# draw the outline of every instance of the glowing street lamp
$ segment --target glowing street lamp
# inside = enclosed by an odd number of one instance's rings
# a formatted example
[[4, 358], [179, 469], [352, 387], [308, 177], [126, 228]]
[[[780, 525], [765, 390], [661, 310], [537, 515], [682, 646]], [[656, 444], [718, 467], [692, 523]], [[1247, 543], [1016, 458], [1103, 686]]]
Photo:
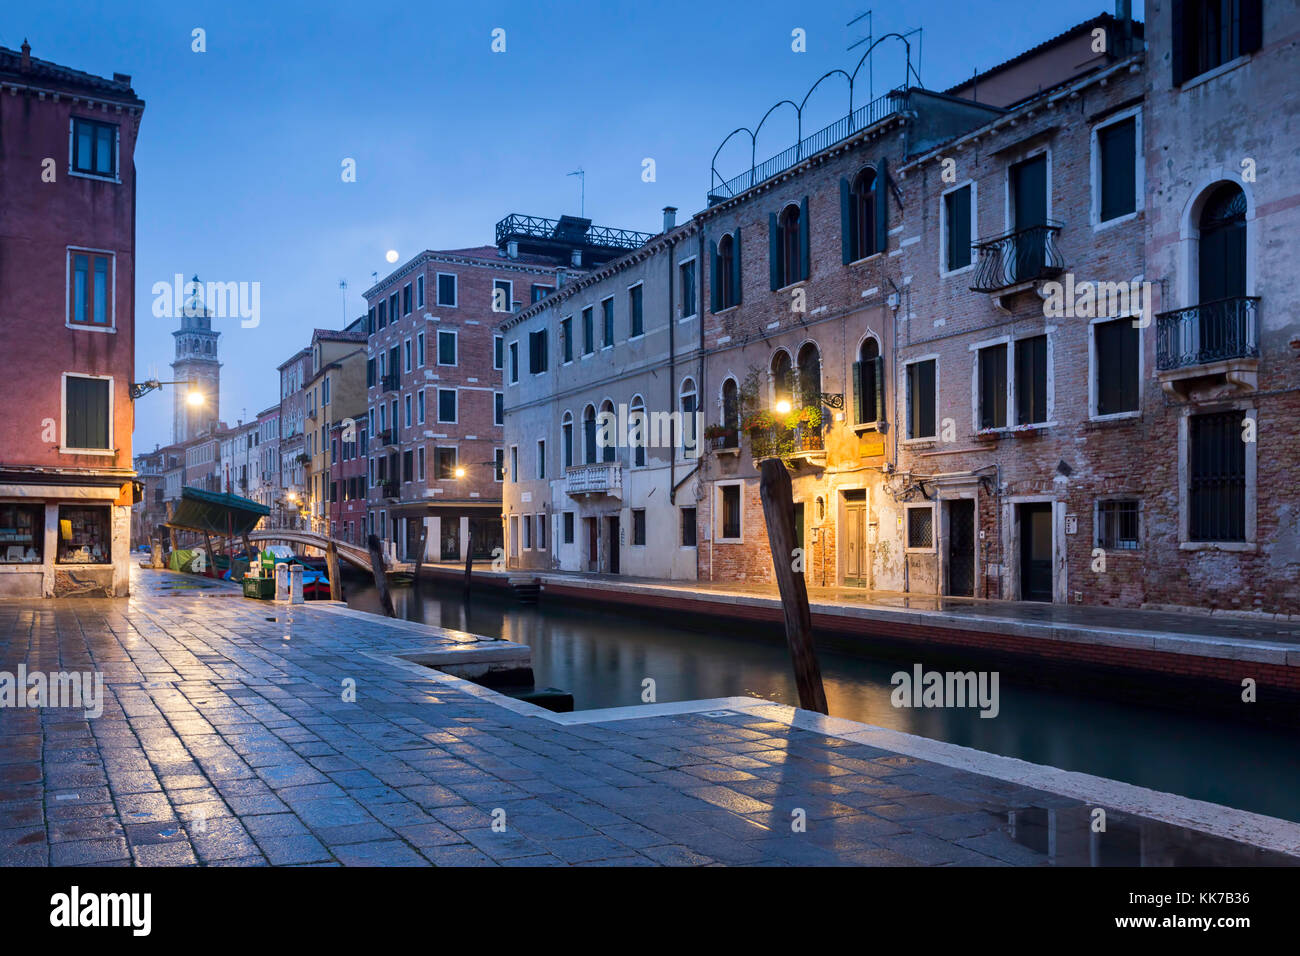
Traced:
[[775, 405], [775, 410], [780, 414], [784, 415], [789, 414], [792, 408], [791, 402], [785, 399], [779, 399]]
[[199, 407], [203, 405], [205, 401], [203, 393], [197, 389], [193, 389], [187, 394], [186, 399], [187, 403], [192, 407]]
[[460, 466], [455, 468], [454, 474], [457, 479], [463, 479], [466, 474], [466, 469], [462, 466]]

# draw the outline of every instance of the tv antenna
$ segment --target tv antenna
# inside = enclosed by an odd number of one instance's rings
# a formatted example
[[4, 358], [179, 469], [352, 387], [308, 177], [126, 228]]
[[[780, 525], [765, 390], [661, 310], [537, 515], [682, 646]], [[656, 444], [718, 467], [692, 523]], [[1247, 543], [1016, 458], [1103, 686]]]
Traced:
[[580, 166], [578, 169], [567, 174], [567, 176], [578, 176], [580, 179], [580, 216], [585, 219], [585, 172]]
[[346, 327], [347, 321], [346, 293], [348, 285], [346, 278], [339, 278], [338, 286], [341, 292], [342, 301], [343, 317], [344, 326]]

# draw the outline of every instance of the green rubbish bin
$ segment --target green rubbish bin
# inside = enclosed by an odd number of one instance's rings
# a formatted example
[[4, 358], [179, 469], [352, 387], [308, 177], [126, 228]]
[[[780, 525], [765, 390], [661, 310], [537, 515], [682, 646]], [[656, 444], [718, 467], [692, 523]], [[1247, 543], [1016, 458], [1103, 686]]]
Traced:
[[269, 600], [274, 597], [275, 589], [275, 582], [273, 577], [256, 577], [246, 576], [242, 579], [244, 597], [265, 600]]

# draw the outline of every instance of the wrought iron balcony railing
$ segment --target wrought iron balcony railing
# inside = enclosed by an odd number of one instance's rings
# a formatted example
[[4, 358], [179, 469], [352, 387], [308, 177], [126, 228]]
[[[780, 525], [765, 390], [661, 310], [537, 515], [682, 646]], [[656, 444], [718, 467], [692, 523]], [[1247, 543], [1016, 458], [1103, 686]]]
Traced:
[[395, 430], [390, 428], [379, 431], [373, 436], [375, 441], [381, 446], [396, 444], [396, 439]]
[[1258, 297], [1241, 296], [1222, 299], [1178, 310], [1161, 313], [1156, 316], [1157, 354], [1157, 370], [1164, 371], [1200, 366], [1231, 359], [1259, 357]]
[[978, 261], [974, 283], [969, 287], [976, 292], [994, 292], [1029, 281], [1053, 278], [1064, 270], [1064, 259], [1057, 246], [1056, 239], [1063, 224], [1050, 221], [1043, 224], [1013, 231], [999, 236], [974, 243], [973, 248], [978, 252]]
[[398, 391], [400, 388], [400, 373], [392, 372], [382, 377], [381, 382], [381, 389], [386, 392], [389, 391]]
[[398, 483], [395, 481], [383, 481], [380, 486], [382, 491], [382, 496], [387, 499], [398, 499], [400, 495]]
[[785, 458], [802, 454], [824, 452], [824, 437], [821, 427], [805, 424], [801, 424], [791, 428], [781, 426], [750, 430], [751, 452], [755, 460], [773, 457]]

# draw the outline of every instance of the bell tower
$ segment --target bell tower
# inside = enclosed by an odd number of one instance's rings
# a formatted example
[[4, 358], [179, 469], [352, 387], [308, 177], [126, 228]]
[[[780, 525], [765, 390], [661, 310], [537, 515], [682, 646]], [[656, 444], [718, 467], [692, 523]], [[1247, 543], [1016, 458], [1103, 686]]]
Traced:
[[[189, 293], [181, 310], [181, 327], [173, 332], [175, 340], [175, 360], [171, 364], [174, 380], [191, 382], [191, 387], [177, 386], [174, 391], [173, 444], [186, 442], [208, 429], [219, 419], [220, 379], [220, 363], [218, 359], [218, 341], [220, 333], [212, 329], [212, 314], [205, 304], [202, 285], [196, 274], [189, 285]], [[190, 404], [188, 396], [191, 389], [200, 392], [204, 400], [199, 404]]]

